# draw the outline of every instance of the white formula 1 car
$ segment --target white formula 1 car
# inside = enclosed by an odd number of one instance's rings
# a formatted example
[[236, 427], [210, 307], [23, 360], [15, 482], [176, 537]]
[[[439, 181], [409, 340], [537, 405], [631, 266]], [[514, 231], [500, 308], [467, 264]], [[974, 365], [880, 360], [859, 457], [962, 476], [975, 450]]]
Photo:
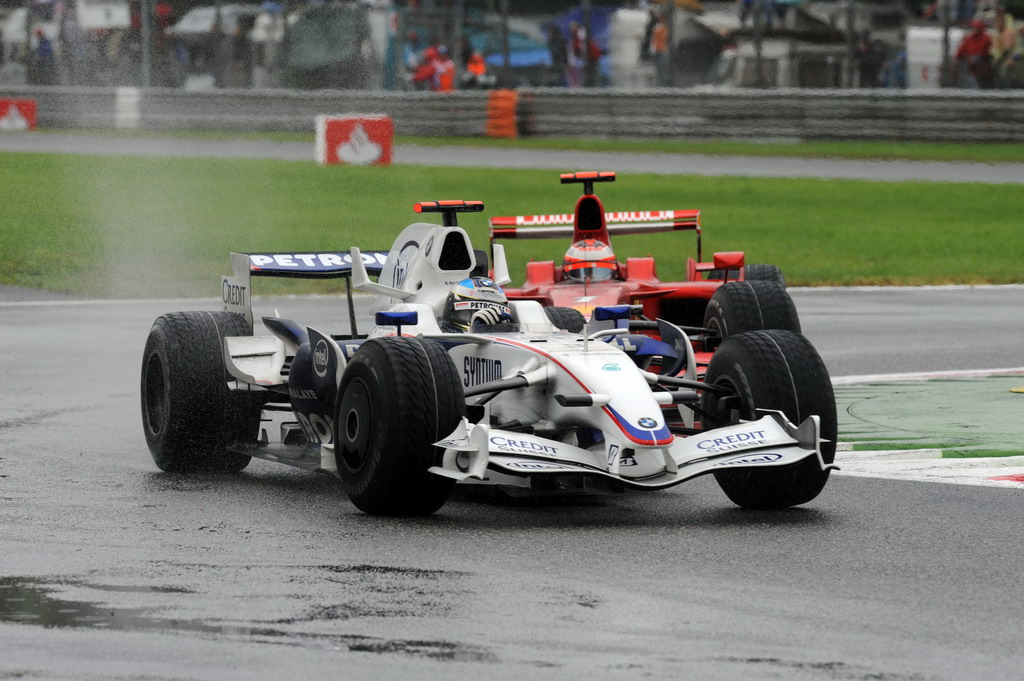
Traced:
[[[232, 254], [234, 275], [222, 278], [223, 312], [175, 312], [156, 319], [146, 345], [141, 380], [143, 426], [153, 459], [168, 472], [241, 471], [253, 456], [338, 475], [351, 501], [367, 514], [420, 515], [438, 511], [457, 485], [492, 485], [515, 495], [665, 488], [711, 472], [732, 502], [747, 508], [781, 508], [808, 502], [820, 494], [834, 465], [837, 415], [829, 376], [816, 350], [800, 333], [782, 330], [747, 331], [724, 339], [701, 381], [696, 380], [693, 345], [681, 329], [659, 319], [658, 340], [630, 329], [631, 306], [599, 307], [581, 333], [564, 332], [566, 309], [544, 308], [535, 301], [511, 300], [501, 323], [460, 333], [444, 332], [438, 322], [453, 286], [475, 274], [487, 273], [486, 254], [473, 249], [456, 213], [483, 210], [480, 202], [448, 201], [417, 204], [417, 212], [442, 212], [445, 224], [414, 223], [402, 231], [389, 252]], [[333, 334], [278, 317], [262, 317], [268, 335], [254, 336], [250, 291], [252, 276], [349, 277], [350, 334]], [[379, 295], [375, 327], [365, 336], [357, 332], [351, 288]], [[492, 276], [498, 285], [509, 281], [503, 250], [495, 245]]]

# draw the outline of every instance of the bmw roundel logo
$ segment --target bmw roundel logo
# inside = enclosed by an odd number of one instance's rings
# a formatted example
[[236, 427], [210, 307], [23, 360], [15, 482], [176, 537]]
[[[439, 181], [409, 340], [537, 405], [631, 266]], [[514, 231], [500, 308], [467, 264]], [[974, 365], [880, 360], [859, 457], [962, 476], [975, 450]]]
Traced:
[[655, 419], [648, 417], [643, 417], [638, 420], [638, 425], [644, 428], [653, 428], [657, 426], [657, 422]]

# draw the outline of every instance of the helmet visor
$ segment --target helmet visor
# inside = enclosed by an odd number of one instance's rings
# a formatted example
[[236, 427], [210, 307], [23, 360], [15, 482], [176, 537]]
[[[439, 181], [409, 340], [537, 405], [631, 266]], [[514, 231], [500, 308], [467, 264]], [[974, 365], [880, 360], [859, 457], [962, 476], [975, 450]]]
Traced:
[[604, 281], [613, 279], [615, 276], [615, 268], [613, 264], [609, 263], [587, 262], [573, 263], [565, 266], [565, 276], [570, 279], [582, 282], [587, 281]]

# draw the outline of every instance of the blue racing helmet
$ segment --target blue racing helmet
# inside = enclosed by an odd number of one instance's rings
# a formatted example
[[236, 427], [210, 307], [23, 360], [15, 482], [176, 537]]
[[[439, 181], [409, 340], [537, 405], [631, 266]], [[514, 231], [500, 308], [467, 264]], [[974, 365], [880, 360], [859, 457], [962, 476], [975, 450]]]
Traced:
[[481, 310], [493, 309], [504, 318], [511, 319], [511, 309], [504, 291], [492, 279], [485, 277], [470, 277], [459, 282], [453, 286], [446, 300], [440, 324], [444, 332], [466, 332], [470, 330], [473, 315]]

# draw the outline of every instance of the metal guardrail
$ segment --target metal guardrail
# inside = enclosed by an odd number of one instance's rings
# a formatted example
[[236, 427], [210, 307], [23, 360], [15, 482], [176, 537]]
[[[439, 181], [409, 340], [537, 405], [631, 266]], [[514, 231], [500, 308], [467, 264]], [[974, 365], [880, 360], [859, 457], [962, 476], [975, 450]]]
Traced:
[[400, 93], [358, 91], [216, 90], [189, 92], [178, 89], [92, 88], [25, 87], [0, 87], [0, 98], [31, 98], [37, 100], [39, 128], [135, 128], [147, 130], [257, 131], [282, 131], [313, 132], [315, 117], [322, 114], [370, 113], [391, 115], [398, 134], [433, 136], [485, 136], [487, 92], [455, 93], [443, 96], [428, 92]]
[[[519, 89], [517, 123], [521, 137], [589, 137], [645, 139], [733, 139], [906, 140], [1024, 142], [1024, 91], [968, 91], [946, 90], [927, 92], [879, 90], [723, 90], [676, 89], [631, 91], [607, 89], [574, 90], [552, 89]], [[431, 136], [482, 136], [486, 135], [488, 92], [480, 91], [445, 94], [354, 91], [225, 90], [190, 92], [177, 89], [0, 87], [0, 97], [36, 98], [40, 128], [137, 128], [149, 130], [311, 131], [318, 114], [376, 113], [392, 116], [397, 134]]]
[[676, 139], [734, 138], [738, 139], [895, 140], [978, 141], [1024, 141], [1024, 92], [989, 92], [947, 91], [923, 93], [886, 90], [825, 90], [781, 89], [720, 91], [682, 90], [618, 91], [567, 91], [520, 90], [519, 127], [524, 136], [573, 136], [586, 135], [619, 138]]

